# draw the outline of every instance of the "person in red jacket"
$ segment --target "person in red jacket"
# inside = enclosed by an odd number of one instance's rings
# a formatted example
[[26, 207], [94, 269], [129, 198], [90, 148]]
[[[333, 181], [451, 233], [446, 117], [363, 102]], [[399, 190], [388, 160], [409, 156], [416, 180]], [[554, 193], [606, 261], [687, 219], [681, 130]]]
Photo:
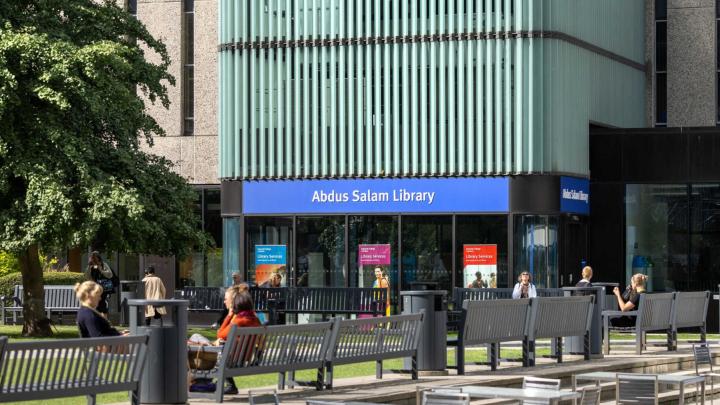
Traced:
[[[247, 327], [262, 326], [254, 311], [254, 304], [251, 295], [246, 291], [241, 291], [236, 287], [232, 287], [226, 292], [225, 299], [225, 304], [228, 308], [229, 312], [217, 332], [217, 337], [219, 341], [225, 341], [233, 325], [240, 327]], [[230, 395], [237, 394], [238, 390], [233, 378], [226, 378], [227, 385], [224, 389], [224, 393]]]
[[249, 293], [244, 291], [235, 294], [234, 298], [229, 297], [226, 292], [226, 306], [228, 300], [232, 299], [232, 306], [229, 310], [229, 314], [224, 320], [217, 333], [217, 338], [225, 341], [233, 325], [240, 327], [245, 327], [262, 326], [254, 310], [254, 304], [252, 298]]

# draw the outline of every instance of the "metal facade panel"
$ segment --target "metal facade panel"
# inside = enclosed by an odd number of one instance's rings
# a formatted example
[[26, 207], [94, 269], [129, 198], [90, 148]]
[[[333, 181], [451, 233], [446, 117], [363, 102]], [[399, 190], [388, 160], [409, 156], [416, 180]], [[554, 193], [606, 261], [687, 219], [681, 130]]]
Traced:
[[[644, 45], [642, 0], [552, 0], [540, 3], [532, 0], [470, 0], [462, 2], [355, 0], [270, 0], [242, 3], [225, 0], [220, 2], [219, 117], [221, 178], [271, 178], [502, 175], [560, 172], [587, 175], [588, 122], [593, 121], [615, 126], [642, 126], [644, 114], [644, 73], [637, 68], [643, 64]], [[540, 38], [534, 32], [558, 33]]]

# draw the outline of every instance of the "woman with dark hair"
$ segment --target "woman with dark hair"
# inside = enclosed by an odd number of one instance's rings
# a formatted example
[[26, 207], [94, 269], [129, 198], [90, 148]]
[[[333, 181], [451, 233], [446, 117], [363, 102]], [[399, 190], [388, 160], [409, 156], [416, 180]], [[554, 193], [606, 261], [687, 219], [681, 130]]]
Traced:
[[[225, 304], [229, 307], [231, 302], [233, 307], [229, 308], [229, 313], [218, 330], [217, 335], [219, 341], [225, 341], [233, 325], [240, 327], [247, 327], [262, 326], [254, 311], [254, 304], [251, 296], [247, 291], [247, 284], [244, 288], [237, 286], [233, 286], [227, 290], [225, 298]], [[224, 390], [224, 394], [237, 394], [238, 390], [232, 378], [226, 378], [227, 385]]]
[[98, 251], [94, 251], [90, 253], [86, 275], [87, 280], [92, 281], [100, 285], [103, 289], [103, 291], [96, 309], [100, 313], [106, 317], [109, 311], [108, 298], [113, 292], [112, 288], [113, 284], [114, 273], [107, 263], [102, 259]]

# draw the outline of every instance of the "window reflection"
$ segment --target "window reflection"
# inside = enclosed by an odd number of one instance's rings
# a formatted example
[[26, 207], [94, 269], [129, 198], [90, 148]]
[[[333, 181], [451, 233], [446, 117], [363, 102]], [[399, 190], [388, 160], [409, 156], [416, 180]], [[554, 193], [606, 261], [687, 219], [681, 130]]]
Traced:
[[345, 217], [297, 217], [297, 267], [295, 276], [298, 285], [313, 287], [345, 287], [344, 272], [345, 243], [344, 236]]
[[688, 286], [688, 290], [715, 290], [720, 282], [720, 253], [717, 248], [720, 244], [720, 184], [700, 184], [691, 186], [691, 195], [690, 199], [691, 209], [691, 237], [689, 260], [690, 261]]
[[554, 216], [520, 215], [515, 217], [515, 231], [514, 235], [515, 251], [514, 276], [518, 275], [523, 271], [528, 271], [532, 276], [534, 284], [540, 288], [553, 288], [558, 286], [558, 218]]
[[688, 238], [688, 186], [683, 184], [673, 185], [631, 184], [626, 186], [626, 244], [625, 283], [629, 283], [630, 275], [640, 273], [648, 275], [647, 289], [651, 291], [688, 290], [688, 258], [687, 254]]
[[[255, 263], [255, 245], [283, 245], [287, 246], [287, 261], [292, 257], [291, 253], [292, 245], [291, 241], [292, 227], [292, 218], [260, 217], [248, 217], [246, 220], [246, 253], [247, 281], [252, 284], [256, 284]], [[291, 285], [292, 280], [283, 280], [287, 285]], [[294, 276], [290, 274], [291, 279]]]
[[402, 218], [402, 266], [403, 270], [402, 279], [402, 290], [410, 290], [413, 282], [428, 282], [437, 283], [437, 289], [451, 290], [452, 284], [450, 269], [452, 261], [452, 216], [412, 216]]
[[[483, 216], [469, 216], [457, 215], [456, 220], [456, 270], [455, 274], [456, 280], [463, 280], [463, 246], [467, 244], [493, 244], [497, 245], [497, 266], [494, 280], [486, 276], [484, 282], [491, 287], [491, 281], [494, 281], [494, 285], [501, 288], [508, 286], [507, 273], [508, 275], [507, 238], [507, 215]], [[457, 281], [455, 286], [461, 286], [466, 287], [461, 281]]]

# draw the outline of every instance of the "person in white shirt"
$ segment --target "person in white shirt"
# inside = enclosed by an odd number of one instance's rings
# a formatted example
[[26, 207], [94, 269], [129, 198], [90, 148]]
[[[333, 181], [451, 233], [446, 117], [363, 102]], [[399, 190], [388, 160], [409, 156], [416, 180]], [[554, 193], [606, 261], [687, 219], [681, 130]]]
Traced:
[[531, 275], [528, 271], [523, 271], [520, 275], [516, 284], [513, 291], [512, 296], [513, 299], [526, 298], [533, 298], [537, 296], [536, 289], [534, 285], [531, 281]]

